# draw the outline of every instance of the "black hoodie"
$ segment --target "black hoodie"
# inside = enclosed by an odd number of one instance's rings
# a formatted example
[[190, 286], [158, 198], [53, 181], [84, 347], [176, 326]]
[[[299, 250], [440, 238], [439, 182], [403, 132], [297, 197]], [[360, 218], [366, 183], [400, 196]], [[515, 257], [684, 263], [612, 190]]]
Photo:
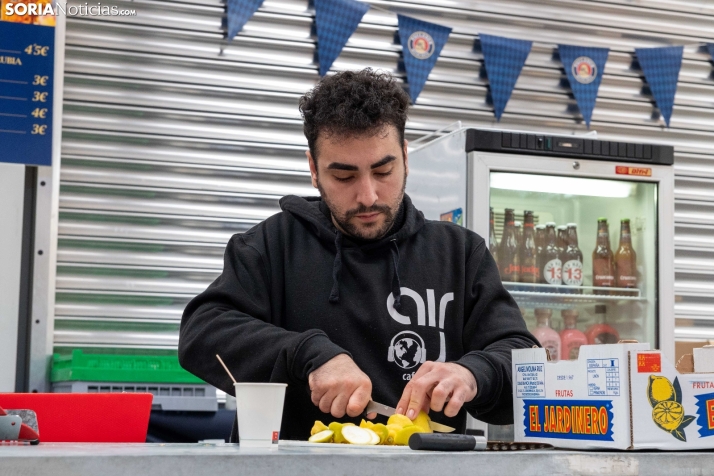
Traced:
[[[512, 423], [511, 349], [539, 345], [527, 329], [517, 306], [501, 283], [497, 267], [482, 237], [456, 224], [426, 220], [405, 195], [398, 220], [384, 238], [373, 241], [354, 240], [336, 230], [321, 199], [286, 196], [280, 202], [282, 211], [246, 232], [232, 236], [225, 253], [223, 274], [185, 307], [180, 330], [179, 361], [184, 368], [229, 394], [234, 394], [232, 383], [214, 356], [220, 354], [238, 381], [288, 383], [281, 432], [282, 439], [306, 439], [315, 420], [335, 421], [311, 402], [307, 376], [336, 355], [348, 353], [373, 382], [372, 399], [395, 407], [408, 381], [425, 360], [455, 362], [469, 369], [477, 379], [478, 395], [464, 407], [475, 417], [494, 424]], [[464, 431], [466, 414], [463, 409], [454, 419], [432, 411], [431, 418]]]

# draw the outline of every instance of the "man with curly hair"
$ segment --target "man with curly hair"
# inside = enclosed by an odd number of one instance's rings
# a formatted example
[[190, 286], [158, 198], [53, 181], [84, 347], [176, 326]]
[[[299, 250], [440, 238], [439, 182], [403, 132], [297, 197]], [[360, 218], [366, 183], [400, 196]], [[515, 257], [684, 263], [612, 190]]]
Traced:
[[327, 77], [300, 99], [312, 183], [321, 197], [286, 196], [279, 201], [282, 211], [247, 232], [233, 236], [227, 247], [223, 274], [186, 307], [180, 328], [179, 357], [183, 367], [230, 394], [232, 383], [212, 356], [219, 353], [239, 381], [288, 383], [281, 434], [284, 439], [307, 439], [314, 420], [336, 417], [356, 422], [371, 399], [394, 406], [411, 419], [422, 409], [430, 411], [432, 419], [464, 431], [467, 411], [485, 421], [499, 424], [512, 423], [511, 349], [539, 345], [526, 326], [515, 302], [501, 284], [497, 268], [482, 237], [453, 223], [429, 221], [414, 206], [404, 191], [409, 170], [405, 127], [410, 99], [391, 75], [366, 69], [358, 72], [346, 71]]

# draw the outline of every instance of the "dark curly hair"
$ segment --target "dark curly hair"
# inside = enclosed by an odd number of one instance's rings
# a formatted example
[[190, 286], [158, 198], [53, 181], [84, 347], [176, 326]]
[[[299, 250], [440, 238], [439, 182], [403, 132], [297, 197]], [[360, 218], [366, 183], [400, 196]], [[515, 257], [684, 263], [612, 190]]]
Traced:
[[389, 73], [377, 72], [369, 68], [358, 71], [345, 71], [324, 78], [315, 87], [300, 98], [299, 108], [304, 120], [304, 131], [313, 160], [317, 160], [316, 153], [317, 135], [328, 136], [335, 134], [348, 137], [365, 134], [376, 134], [382, 131], [384, 126], [393, 125], [399, 134], [400, 144], [404, 142], [404, 133], [410, 99], [407, 94]]

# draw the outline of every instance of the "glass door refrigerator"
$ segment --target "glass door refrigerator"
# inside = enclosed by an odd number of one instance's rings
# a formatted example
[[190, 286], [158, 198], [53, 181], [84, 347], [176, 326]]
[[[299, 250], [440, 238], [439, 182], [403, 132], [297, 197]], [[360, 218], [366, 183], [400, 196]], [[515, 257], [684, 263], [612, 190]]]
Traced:
[[499, 266], [502, 281], [517, 303], [527, 324], [554, 359], [577, 359], [579, 345], [635, 340], [663, 350], [668, 359], [674, 361], [674, 208], [673, 147], [663, 145], [602, 141], [592, 135], [570, 136], [494, 130], [461, 129], [414, 147], [409, 151], [409, 173], [406, 192], [428, 219], [453, 221], [474, 231], [484, 238]]

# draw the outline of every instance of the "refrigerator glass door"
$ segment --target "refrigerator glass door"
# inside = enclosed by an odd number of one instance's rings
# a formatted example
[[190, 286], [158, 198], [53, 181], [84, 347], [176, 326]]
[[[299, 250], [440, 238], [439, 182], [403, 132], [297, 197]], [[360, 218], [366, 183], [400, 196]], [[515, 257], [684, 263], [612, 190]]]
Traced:
[[[616, 173], [616, 165], [599, 162], [548, 158], [534, 158], [504, 154], [473, 153], [471, 186], [475, 228], [482, 236], [489, 236], [490, 247], [497, 260], [503, 282], [520, 307], [529, 328], [556, 359], [577, 359], [579, 345], [615, 343], [622, 339], [648, 342], [659, 348], [662, 322], [659, 289], [661, 256], [660, 227], [662, 187], [669, 188], [667, 169], [646, 177]], [[525, 227], [525, 211], [532, 211], [534, 228]], [[493, 210], [494, 224], [477, 229], [487, 222], [488, 206]], [[513, 223], [504, 223], [507, 208], [513, 211]], [[553, 231], [551, 244], [548, 239], [548, 229]], [[545, 237], [538, 238], [543, 227]], [[562, 229], [563, 239], [557, 239]]]

